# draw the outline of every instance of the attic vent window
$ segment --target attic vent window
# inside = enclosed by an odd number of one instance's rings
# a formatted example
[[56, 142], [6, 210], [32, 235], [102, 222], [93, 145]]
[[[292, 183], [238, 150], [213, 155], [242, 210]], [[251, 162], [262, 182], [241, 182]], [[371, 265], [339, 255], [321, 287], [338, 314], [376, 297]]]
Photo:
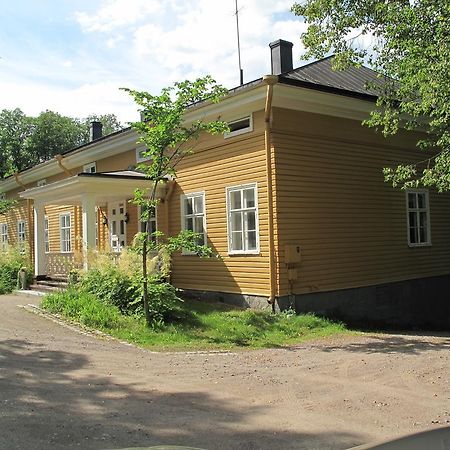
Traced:
[[41, 179], [43, 180], [38, 180], [37, 183], [37, 187], [42, 187], [46, 185], [47, 184], [46, 179]]
[[249, 116], [242, 117], [236, 120], [227, 123], [228, 124], [230, 131], [225, 133], [224, 137], [227, 138], [253, 131], [252, 115], [247, 115]]

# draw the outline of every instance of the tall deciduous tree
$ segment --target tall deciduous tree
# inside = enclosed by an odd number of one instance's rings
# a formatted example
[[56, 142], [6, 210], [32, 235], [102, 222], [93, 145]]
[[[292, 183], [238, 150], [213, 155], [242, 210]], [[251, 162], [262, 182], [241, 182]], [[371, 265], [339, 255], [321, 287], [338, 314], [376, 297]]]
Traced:
[[[217, 103], [227, 93], [226, 89], [219, 85], [209, 76], [192, 81], [179, 82], [170, 87], [163, 89], [160, 95], [153, 95], [149, 93], [125, 89], [134, 99], [140, 109], [142, 121], [132, 125], [140, 137], [139, 141], [146, 147], [143, 156], [149, 159], [149, 164], [140, 164], [139, 168], [154, 182], [149, 192], [136, 191], [135, 202], [140, 205], [147, 223], [146, 230], [150, 230], [150, 222], [151, 212], [158, 206], [157, 191], [160, 184], [166, 182], [168, 177], [176, 178], [176, 167], [184, 157], [193, 153], [195, 143], [202, 133], [218, 134], [228, 130], [228, 125], [220, 120], [214, 121], [197, 120], [192, 122], [185, 122], [185, 113], [189, 106], [199, 102], [206, 102]], [[147, 260], [149, 250], [155, 249], [154, 236], [147, 231], [141, 234], [142, 241], [143, 303], [147, 324], [151, 325], [152, 319], [149, 310]], [[181, 233], [176, 237], [166, 237], [172, 252], [178, 247], [187, 247], [192, 250], [208, 254], [207, 249], [197, 243], [194, 233]], [[160, 241], [162, 236], [158, 233]]]
[[[381, 129], [385, 135], [395, 134], [401, 126], [411, 130], [425, 130], [427, 137], [418, 141], [418, 146], [428, 152], [421, 163], [406, 162], [396, 167], [384, 169], [385, 178], [395, 186], [414, 187], [419, 185], [434, 186], [440, 191], [450, 190], [450, 6], [448, 0], [391, 0], [387, 1], [367, 0], [305, 0], [292, 6], [292, 11], [310, 24], [302, 39], [307, 49], [307, 57], [321, 57], [334, 51], [336, 68], [344, 68], [351, 64], [359, 64], [366, 60], [384, 79], [383, 88], [379, 87], [377, 106], [365, 124]], [[368, 45], [360, 46], [365, 41]]]

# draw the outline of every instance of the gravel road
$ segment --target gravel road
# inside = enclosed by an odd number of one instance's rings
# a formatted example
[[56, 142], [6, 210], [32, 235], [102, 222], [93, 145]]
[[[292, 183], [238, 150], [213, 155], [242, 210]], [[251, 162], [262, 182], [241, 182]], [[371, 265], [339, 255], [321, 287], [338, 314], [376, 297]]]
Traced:
[[114, 449], [168, 444], [185, 445], [207, 449], [340, 449], [416, 431], [450, 425], [450, 335], [435, 336], [378, 334], [322, 340], [290, 348], [228, 353], [154, 353], [109, 339], [88, 335], [33, 313], [20, 306], [39, 301], [33, 298], [18, 296], [0, 296], [0, 449]]

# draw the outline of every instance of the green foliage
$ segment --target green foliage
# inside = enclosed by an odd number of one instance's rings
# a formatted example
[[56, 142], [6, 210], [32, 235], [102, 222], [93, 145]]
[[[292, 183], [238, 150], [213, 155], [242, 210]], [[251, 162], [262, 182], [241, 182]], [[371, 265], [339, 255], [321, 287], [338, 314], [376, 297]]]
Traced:
[[138, 250], [142, 257], [143, 303], [147, 324], [151, 324], [153, 320], [149, 295], [147, 267], [148, 252], [154, 251], [168, 255], [183, 248], [191, 250], [202, 256], [209, 256], [212, 252], [199, 242], [199, 236], [191, 232], [183, 232], [175, 237], [168, 237], [163, 244], [163, 233], [150, 233], [150, 213], [156, 209], [159, 201], [156, 195], [159, 184], [176, 177], [176, 167], [184, 157], [193, 153], [195, 144], [202, 133], [218, 134], [228, 130], [228, 126], [225, 122], [218, 120], [209, 122], [201, 119], [190, 122], [186, 121], [185, 114], [187, 109], [200, 102], [206, 102], [217, 103], [227, 94], [227, 90], [216, 83], [210, 76], [190, 81], [177, 82], [172, 86], [163, 89], [160, 95], [153, 95], [147, 92], [125, 89], [134, 99], [140, 109], [142, 121], [131, 124], [139, 135], [139, 142], [145, 145], [144, 155], [150, 162], [138, 165], [139, 169], [154, 183], [149, 191], [136, 190], [133, 203], [140, 206], [146, 225], [145, 231], [136, 240]]
[[21, 268], [25, 268], [27, 275], [27, 281], [31, 283], [32, 275], [32, 269], [29, 263], [28, 255], [20, 252], [17, 248], [10, 247], [7, 252], [0, 252], [0, 294], [4, 294], [9, 293], [18, 288], [18, 273]]
[[86, 326], [105, 330], [115, 327], [121, 322], [121, 315], [119, 309], [115, 306], [104, 303], [100, 301], [92, 294], [78, 290], [73, 287], [64, 292], [51, 294], [44, 297], [42, 304], [43, 308], [55, 314], [60, 314], [65, 317], [76, 321]]
[[140, 291], [139, 286], [136, 286], [133, 279], [122, 272], [116, 267], [111, 266], [101, 270], [92, 268], [81, 277], [80, 284], [80, 288], [84, 291], [90, 293], [102, 301], [106, 302], [119, 308], [122, 313], [126, 313], [133, 312], [136, 308], [136, 300], [140, 300]]
[[52, 157], [88, 142], [90, 123], [94, 119], [102, 122], [104, 135], [120, 130], [123, 126], [118, 121], [115, 115], [111, 114], [100, 116], [92, 115], [84, 119], [72, 118], [47, 110], [34, 117], [27, 116], [17, 107], [13, 110], [1, 110], [0, 115], [0, 178], [22, 170], [52, 158]]
[[[427, 135], [418, 141], [418, 146], [428, 152], [420, 163], [410, 161], [384, 170], [386, 180], [396, 186], [406, 187], [419, 185], [434, 186], [440, 191], [450, 190], [450, 62], [450, 41], [447, 36], [450, 25], [450, 13], [448, 0], [387, 1], [383, 2], [369, 0], [347, 1], [306, 0], [301, 3], [295, 3], [291, 10], [309, 23], [308, 30], [301, 35], [307, 50], [306, 57], [321, 57], [330, 52], [336, 53], [335, 66], [342, 69], [350, 64], [359, 64], [365, 60], [378, 72], [382, 83], [370, 87], [379, 91], [377, 106], [365, 124], [382, 130], [385, 135], [395, 134], [401, 125], [410, 130], [424, 131]], [[362, 39], [369, 44], [361, 46]]]
[[7, 199], [4, 200], [0, 199], [0, 215], [5, 215], [17, 204], [17, 200]]
[[[157, 326], [148, 327], [136, 315], [121, 315], [117, 307], [99, 301], [90, 294], [72, 290], [63, 293], [53, 294], [44, 298], [43, 307], [51, 311], [94, 328], [99, 329], [116, 337], [147, 348], [166, 350], [179, 350], [255, 348], [286, 346], [312, 339], [348, 333], [344, 325], [311, 315], [298, 316], [291, 313], [274, 315], [269, 312], [247, 310], [243, 311], [223, 304], [202, 302], [194, 300], [187, 300], [183, 303], [178, 303], [177, 309], [171, 312], [171, 320]], [[165, 292], [162, 297], [166, 297]]]

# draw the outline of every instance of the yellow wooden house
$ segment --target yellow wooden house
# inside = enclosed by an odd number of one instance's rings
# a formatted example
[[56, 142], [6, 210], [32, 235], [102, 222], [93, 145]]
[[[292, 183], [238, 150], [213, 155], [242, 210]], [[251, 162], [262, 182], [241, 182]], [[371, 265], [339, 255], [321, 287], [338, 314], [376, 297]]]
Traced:
[[[383, 181], [382, 167], [424, 158], [416, 148], [416, 136], [402, 131], [389, 140], [360, 124], [373, 108], [377, 96], [367, 88], [367, 82], [378, 82], [376, 74], [366, 67], [334, 73], [329, 58], [295, 69], [292, 64], [292, 43], [281, 40], [271, 43], [272, 73], [235, 89], [219, 104], [198, 104], [186, 113], [186, 120], [221, 118], [230, 124], [230, 132], [219, 136], [204, 136], [197, 142], [194, 154], [185, 158], [177, 169], [177, 179], [161, 186], [158, 196], [161, 200], [152, 226], [170, 236], [186, 228], [204, 234], [205, 241], [221, 258], [203, 259], [191, 254], [180, 253], [174, 257], [172, 279], [174, 285], [194, 294], [248, 306], [290, 305], [300, 312], [311, 311], [355, 322], [400, 326], [448, 327], [450, 314], [447, 295], [450, 285], [450, 197], [427, 189], [395, 190]], [[131, 243], [140, 226], [139, 211], [129, 201], [135, 188], [151, 187], [151, 182], [134, 169], [143, 159], [134, 130], [126, 129], [107, 136], [101, 136], [101, 124], [93, 123], [92, 142], [1, 181], [0, 190], [6, 198], [19, 199], [19, 204], [6, 218], [0, 217], [0, 245], [3, 249], [12, 244], [29, 245], [37, 278], [63, 273], [77, 255], [88, 249], [109, 249], [118, 253]]]

